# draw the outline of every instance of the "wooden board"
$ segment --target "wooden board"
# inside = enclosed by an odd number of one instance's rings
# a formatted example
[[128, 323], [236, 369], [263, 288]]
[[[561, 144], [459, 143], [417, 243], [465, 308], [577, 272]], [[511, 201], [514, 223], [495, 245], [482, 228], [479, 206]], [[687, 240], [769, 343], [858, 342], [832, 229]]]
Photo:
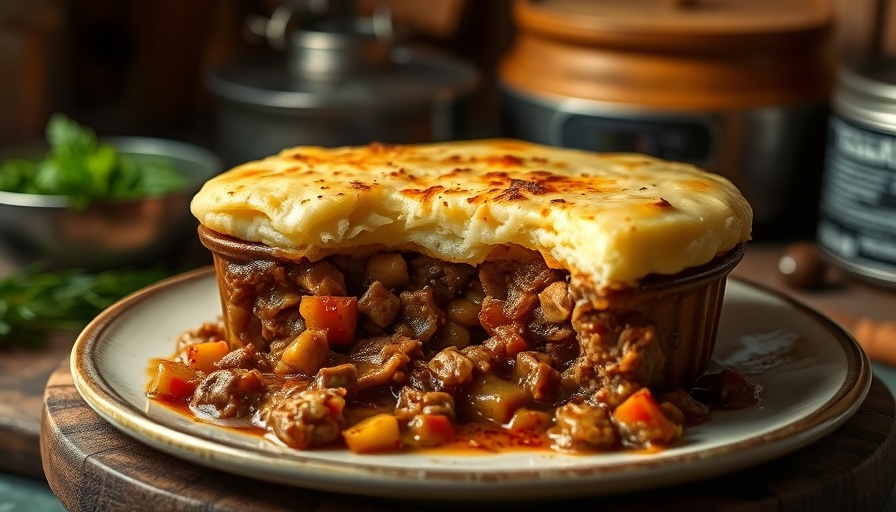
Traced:
[[[201, 467], [154, 450], [124, 435], [94, 413], [76, 391], [67, 365], [63, 365], [52, 375], [46, 390], [41, 447], [46, 477], [54, 493], [69, 510], [164, 510], [239, 511], [248, 509], [270, 511], [365, 510], [369, 512], [427, 510], [430, 505], [320, 492], [262, 482]], [[653, 511], [658, 507], [668, 510], [803, 511], [881, 510], [890, 494], [896, 479], [892, 466], [896, 456], [896, 403], [886, 387], [875, 379], [869, 395], [856, 415], [842, 428], [818, 442], [791, 455], [751, 469], [697, 483], [649, 492], [600, 498], [601, 511]], [[465, 511], [495, 510], [495, 504], [463, 504]], [[567, 504], [574, 509], [592, 508], [593, 498]], [[515, 511], [544, 507], [527, 503], [510, 506]]]
[[0, 471], [9, 472], [31, 477], [44, 478], [40, 460], [39, 434], [41, 410], [43, 406], [43, 394], [48, 379], [61, 362], [69, 358], [75, 334], [59, 334], [48, 337], [44, 345], [36, 348], [18, 348], [0, 351]]

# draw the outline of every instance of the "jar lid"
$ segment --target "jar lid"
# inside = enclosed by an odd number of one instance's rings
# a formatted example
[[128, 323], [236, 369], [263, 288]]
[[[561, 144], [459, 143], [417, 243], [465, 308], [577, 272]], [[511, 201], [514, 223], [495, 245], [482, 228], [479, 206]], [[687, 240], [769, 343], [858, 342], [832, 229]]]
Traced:
[[843, 66], [838, 72], [838, 83], [855, 91], [891, 101], [896, 100], [896, 58], [878, 56], [866, 58], [858, 62]]
[[833, 103], [838, 112], [848, 117], [876, 127], [891, 131], [896, 125], [896, 58], [881, 56], [873, 56], [841, 66], [837, 76], [838, 87], [835, 93]]
[[515, 6], [516, 22], [526, 29], [580, 42], [613, 46], [701, 50], [711, 52], [719, 49], [718, 44], [732, 43], [722, 49], [729, 50], [748, 49], [741, 46], [746, 43], [764, 47], [792, 44], [795, 40], [829, 28], [833, 17], [830, 2], [826, 0], [542, 0], [517, 0]]

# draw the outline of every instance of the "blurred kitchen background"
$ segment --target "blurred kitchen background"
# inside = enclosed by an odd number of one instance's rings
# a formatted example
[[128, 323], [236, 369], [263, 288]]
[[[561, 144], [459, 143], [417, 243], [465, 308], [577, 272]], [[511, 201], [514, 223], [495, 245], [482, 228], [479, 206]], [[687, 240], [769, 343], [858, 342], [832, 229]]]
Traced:
[[[626, 2], [565, 0], [369, 0], [1, 0], [0, 15], [0, 146], [41, 139], [49, 115], [60, 110], [103, 135], [155, 136], [193, 142], [217, 152], [227, 166], [268, 154], [286, 145], [399, 142], [512, 135], [546, 143], [602, 150], [636, 150], [695, 163], [733, 178], [756, 208], [758, 238], [813, 238], [829, 102], [839, 64], [875, 55], [896, 55], [896, 1], [883, 0], [631, 0]], [[344, 30], [335, 22], [356, 16], [368, 19], [375, 41], [347, 47], [344, 41], [295, 37], [318, 22], [331, 23], [324, 33]], [[376, 43], [388, 46], [422, 48], [427, 51], [403, 54], [382, 68]]]

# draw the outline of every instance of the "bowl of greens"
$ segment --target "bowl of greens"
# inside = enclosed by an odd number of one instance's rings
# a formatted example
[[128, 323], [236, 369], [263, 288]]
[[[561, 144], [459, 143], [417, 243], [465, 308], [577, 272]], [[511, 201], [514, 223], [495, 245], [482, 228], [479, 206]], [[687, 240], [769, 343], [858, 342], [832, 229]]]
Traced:
[[152, 264], [166, 258], [183, 246], [190, 236], [195, 237], [196, 222], [189, 210], [190, 200], [201, 184], [221, 170], [221, 163], [213, 153], [195, 145], [173, 140], [143, 137], [122, 137], [98, 139], [93, 131], [60, 114], [55, 114], [48, 123], [45, 143], [0, 150], [0, 245], [27, 262], [38, 262], [56, 268], [102, 269]]

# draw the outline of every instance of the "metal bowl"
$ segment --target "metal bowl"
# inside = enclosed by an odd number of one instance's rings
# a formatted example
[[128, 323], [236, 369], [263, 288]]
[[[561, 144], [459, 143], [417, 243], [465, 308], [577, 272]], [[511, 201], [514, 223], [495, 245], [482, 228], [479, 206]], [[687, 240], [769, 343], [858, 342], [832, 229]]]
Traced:
[[[198, 223], [189, 212], [190, 199], [205, 181], [222, 170], [221, 161], [211, 152], [191, 144], [171, 140], [137, 137], [103, 138], [107, 143], [136, 160], [165, 158], [171, 160], [177, 169], [188, 178], [189, 185], [184, 191], [174, 194], [138, 200], [95, 202], [83, 211], [70, 208], [68, 199], [63, 196], [25, 194], [0, 191], [0, 242], [13, 257], [27, 263], [40, 261], [53, 268], [81, 268], [93, 270], [150, 264], [171, 256], [179, 248], [183, 248], [189, 237], [194, 237]], [[46, 153], [46, 146], [35, 145], [2, 151], [1, 160], [13, 157], [40, 158]]]

